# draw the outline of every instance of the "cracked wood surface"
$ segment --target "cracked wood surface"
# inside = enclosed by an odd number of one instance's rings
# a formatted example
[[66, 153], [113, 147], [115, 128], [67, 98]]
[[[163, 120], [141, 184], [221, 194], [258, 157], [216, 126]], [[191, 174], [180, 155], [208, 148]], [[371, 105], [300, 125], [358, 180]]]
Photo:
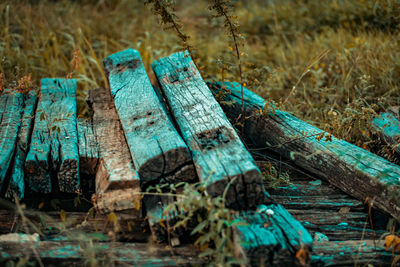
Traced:
[[95, 175], [97, 170], [99, 158], [99, 154], [97, 141], [96, 137], [94, 133], [92, 121], [89, 119], [78, 119], [78, 134], [79, 156], [79, 166], [80, 172], [86, 174], [91, 175]]
[[378, 133], [381, 139], [389, 145], [400, 155], [400, 107], [392, 107], [385, 112], [381, 114], [376, 118], [374, 118], [372, 122], [372, 126]]
[[134, 163], [136, 169], [139, 173], [141, 185], [150, 182], [156, 182], [163, 179], [173, 183], [194, 180], [195, 174], [190, 153], [186, 145], [178, 133], [169, 119], [152, 86], [145, 70], [138, 51], [132, 49], [128, 49], [106, 57], [104, 61], [104, 67], [108, 77], [111, 91], [114, 101]]
[[301, 248], [311, 251], [313, 240], [311, 236], [301, 223], [296, 220], [285, 208], [278, 204], [272, 204], [270, 205], [259, 205], [256, 211], [242, 211], [237, 218], [240, 222], [244, 222], [246, 224], [235, 226], [235, 242], [238, 248], [249, 261], [252, 266], [296, 266], [298, 263], [295, 256], [297, 251]]
[[229, 207], [240, 209], [256, 206], [266, 200], [260, 172], [253, 160], [211, 93], [191, 59], [187, 53], [179, 52], [155, 62], [152, 65], [172, 114], [179, 127], [184, 139], [191, 150], [197, 173], [201, 181], [206, 183], [208, 193], [215, 197], [223, 195], [225, 188], [229, 185], [226, 196], [226, 203]]
[[31, 138], [33, 128], [33, 124], [37, 105], [37, 93], [34, 91], [30, 91], [24, 98], [24, 103], [23, 114], [21, 120], [21, 126], [19, 131], [18, 138], [15, 155], [14, 166], [13, 165], [10, 181], [8, 188], [6, 192], [6, 197], [10, 199], [14, 199], [14, 197], [18, 197], [20, 199], [24, 198], [25, 184], [24, 180], [25, 176], [24, 172], [25, 162], [26, 157], [28, 150]]
[[18, 133], [20, 128], [23, 106], [23, 95], [17, 92], [13, 92], [7, 89], [5, 93], [4, 91], [0, 96], [0, 179], [1, 193], [3, 196], [7, 189], [9, 182], [9, 174], [12, 169], [13, 162], [16, 155], [15, 151], [16, 151]]
[[[332, 141], [322, 138], [319, 142], [315, 136], [324, 132], [323, 131], [287, 113], [276, 109], [270, 112], [264, 108], [266, 102], [261, 97], [244, 88], [245, 111], [247, 117], [244, 135], [259, 149], [265, 149], [273, 151], [291, 160], [299, 166], [322, 178], [326, 179], [332, 184], [352, 196], [363, 201], [368, 197], [374, 201], [374, 206], [390, 214], [396, 218], [400, 218], [400, 205], [399, 201], [400, 183], [400, 167], [368, 151], [332, 136]], [[240, 84], [235, 83], [210, 83], [210, 88], [219, 100], [225, 112], [231, 119], [235, 119], [241, 112]]]
[[[107, 89], [103, 88], [89, 90], [88, 102], [93, 110], [93, 129], [97, 140], [99, 153], [99, 161], [95, 181], [95, 185], [97, 206], [103, 213], [115, 208], [118, 210], [125, 209], [136, 208], [135, 200], [140, 202], [140, 187], [139, 176], [134, 167], [129, 149], [124, 136], [122, 127], [110, 93]], [[126, 200], [122, 199], [123, 195], [128, 198]]]
[[76, 84], [76, 79], [58, 79], [46, 78], [41, 80], [41, 93], [38, 104], [29, 152], [26, 158], [25, 168], [27, 176], [26, 180], [30, 189], [36, 192], [47, 193], [58, 190], [62, 192], [73, 193], [80, 189], [78, 140], [77, 125]]

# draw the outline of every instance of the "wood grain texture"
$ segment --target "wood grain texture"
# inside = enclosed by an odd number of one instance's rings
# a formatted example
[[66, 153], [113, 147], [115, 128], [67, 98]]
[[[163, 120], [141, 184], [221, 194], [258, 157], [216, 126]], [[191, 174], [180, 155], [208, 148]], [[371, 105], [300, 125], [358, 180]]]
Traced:
[[21, 120], [23, 109], [23, 104], [24, 100], [22, 94], [8, 90], [0, 95], [0, 181], [1, 191], [3, 195], [7, 189], [9, 182], [9, 173], [12, 169], [12, 163], [14, 159], [16, 153], [17, 139], [19, 131], [21, 124]]
[[393, 148], [393, 150], [400, 154], [400, 107], [394, 107], [389, 109], [385, 112], [380, 114], [378, 117], [374, 118], [372, 122], [372, 126], [378, 133], [381, 139]]
[[[291, 159], [294, 163], [318, 176], [327, 180], [332, 184], [352, 196], [363, 201], [368, 197], [374, 200], [374, 206], [390, 214], [396, 218], [400, 218], [400, 205], [399, 201], [400, 183], [400, 167], [387, 161], [380, 157], [361, 148], [332, 136], [332, 141], [322, 138], [319, 142], [315, 137], [323, 131], [285, 112], [276, 109], [272, 111], [264, 110], [265, 102], [261, 97], [244, 88], [245, 111], [247, 117], [244, 134], [257, 148], [265, 148], [280, 154], [284, 157]], [[240, 113], [240, 85], [236, 83], [210, 83], [210, 88], [219, 100], [226, 114], [232, 119], [236, 118]]]
[[[151, 84], [145, 70], [138, 51], [132, 49], [128, 49], [111, 55], [104, 60], [104, 65], [109, 81], [111, 91], [115, 104], [133, 160], [134, 164], [140, 175], [141, 183], [144, 184], [154, 181], [158, 181], [161, 177], [165, 179], [169, 178], [171, 182], [178, 182], [194, 180], [194, 169], [189, 151], [186, 145], [170, 121]], [[182, 169], [187, 170], [182, 173]]]
[[79, 155], [79, 166], [80, 172], [86, 174], [91, 175], [95, 175], [97, 170], [99, 158], [98, 144], [93, 128], [92, 120], [88, 119], [78, 119], [78, 133]]
[[78, 140], [77, 125], [76, 88], [76, 80], [46, 78], [41, 80], [41, 93], [38, 104], [30, 148], [26, 160], [25, 168], [27, 173], [27, 182], [31, 190], [38, 192], [48, 193], [55, 189], [64, 192], [73, 193], [80, 189]]
[[[125, 192], [124, 194], [135, 195], [135, 199], [139, 199], [140, 188], [139, 175], [134, 167], [129, 149], [124, 136], [121, 124], [110, 93], [107, 89], [103, 88], [89, 90], [88, 102], [93, 110], [93, 128], [97, 140], [100, 158], [95, 179], [95, 184], [96, 196], [98, 207], [102, 210], [108, 210], [112, 207], [108, 208], [109, 202], [116, 202], [112, 199], [120, 192], [123, 193], [125, 191], [117, 191], [127, 189], [130, 193]], [[136, 208], [134, 201], [126, 201], [119, 199], [126, 204], [122, 204], [115, 203], [116, 207], [123, 208]]]
[[[86, 259], [91, 259], [94, 265], [133, 266], [183, 266], [191, 264], [196, 264], [201, 265], [202, 261], [196, 258], [198, 251], [194, 246], [188, 246], [177, 248], [172, 251], [164, 246], [160, 246], [140, 243], [127, 243], [119, 242], [107, 243], [99, 241], [94, 241], [93, 243], [82, 241], [42, 241], [38, 242], [0, 242], [0, 263], [4, 265], [6, 261], [13, 260], [17, 260], [26, 256], [35, 262], [34, 250], [38, 254], [45, 266], [84, 266]], [[88, 252], [94, 252], [88, 256]]]
[[6, 197], [13, 200], [16, 196], [20, 199], [24, 198], [25, 184], [24, 180], [25, 176], [24, 172], [25, 166], [25, 162], [26, 156], [28, 151], [32, 133], [35, 113], [36, 111], [38, 97], [36, 91], [30, 91], [24, 98], [24, 103], [23, 114], [21, 120], [21, 125], [19, 133], [18, 138], [15, 155], [14, 165], [11, 173], [10, 182], [6, 192]]
[[226, 196], [226, 204], [230, 207], [238, 209], [253, 207], [265, 201], [265, 196], [260, 172], [253, 160], [206, 85], [188, 53], [179, 52], [155, 62], [152, 65], [168, 103], [172, 114], [179, 127], [184, 139], [191, 150], [197, 173], [201, 181], [206, 183], [208, 193], [214, 196], [222, 196], [225, 188], [229, 185]]
[[250, 262], [252, 266], [296, 266], [298, 263], [296, 259], [296, 252], [301, 248], [311, 251], [313, 240], [311, 236], [301, 223], [296, 220], [289, 214], [285, 208], [278, 204], [270, 205], [259, 205], [256, 211], [245, 211], [241, 212], [238, 219], [248, 225], [240, 225], [235, 227], [235, 237], [238, 248]]

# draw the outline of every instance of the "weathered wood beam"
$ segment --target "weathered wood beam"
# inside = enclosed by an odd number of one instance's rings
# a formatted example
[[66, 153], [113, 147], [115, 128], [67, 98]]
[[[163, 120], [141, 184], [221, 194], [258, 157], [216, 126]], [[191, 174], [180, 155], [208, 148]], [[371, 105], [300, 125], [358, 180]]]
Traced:
[[194, 180], [195, 174], [190, 153], [186, 145], [170, 121], [151, 84], [145, 70], [138, 51], [132, 49], [128, 49], [111, 55], [104, 60], [104, 65], [109, 81], [111, 91], [115, 104], [135, 166], [140, 175], [141, 183], [145, 184], [149, 182], [157, 181], [161, 178], [170, 182], [178, 182]]
[[19, 130], [21, 125], [21, 121], [23, 106], [23, 95], [17, 92], [8, 90], [0, 95], [0, 179], [1, 193], [3, 196], [8, 187], [9, 181], [9, 174], [12, 170], [12, 163], [14, 160], [16, 152], [17, 140]]
[[270, 205], [259, 205], [256, 211], [242, 211], [237, 218], [241, 222], [243, 222], [247, 225], [239, 225], [235, 227], [235, 238], [238, 251], [241, 251], [246, 258], [250, 261], [251, 266], [293, 266], [300, 265], [296, 258], [296, 254], [301, 248], [308, 256], [312, 248], [313, 239], [306, 229], [296, 220], [292, 217], [285, 208], [278, 204], [272, 204]]
[[134, 265], [137, 266], [176, 266], [187, 265], [188, 263], [201, 265], [203, 262], [196, 257], [198, 250], [193, 246], [188, 245], [184, 247], [176, 248], [172, 251], [164, 246], [160, 246], [141, 243], [113, 242], [109, 243], [96, 241], [92, 242], [88, 241], [76, 241], [72, 242], [64, 241], [50, 241], [28, 242], [23, 243], [19, 242], [0, 242], [0, 264], [10, 260], [17, 260], [26, 256], [33, 261], [35, 261], [35, 254], [39, 256], [43, 264], [47, 266], [50, 264], [58, 266], [78, 266], [85, 265], [88, 261], [95, 265], [110, 264], [118, 266]]
[[[400, 183], [400, 167], [376, 155], [343, 140], [338, 139], [307, 123], [285, 112], [271, 108], [261, 97], [244, 88], [244, 103], [247, 120], [244, 129], [244, 135], [259, 149], [264, 149], [276, 152], [289, 159], [299, 166], [327, 180], [332, 184], [352, 196], [362, 201], [368, 197], [374, 202], [374, 206], [390, 214], [396, 218], [400, 218], [400, 205], [399, 201]], [[230, 119], [236, 119], [241, 112], [241, 100], [240, 85], [236, 83], [214, 83], [209, 86]], [[323, 136], [325, 137], [319, 140], [315, 138]]]
[[48, 193], [54, 190], [64, 192], [73, 193], [80, 189], [78, 140], [77, 125], [76, 88], [76, 80], [46, 78], [41, 80], [41, 93], [38, 104], [30, 148], [26, 160], [25, 167], [27, 175], [27, 182], [30, 189], [37, 192]]
[[93, 110], [93, 127], [98, 145], [100, 159], [98, 165], [95, 181], [96, 198], [97, 206], [102, 212], [108, 212], [114, 208], [118, 210], [125, 209], [136, 209], [135, 201], [140, 204], [140, 187], [139, 176], [134, 167], [129, 149], [124, 136], [122, 127], [110, 93], [107, 89], [103, 88], [89, 90], [88, 101]]
[[24, 98], [24, 105], [20, 131], [19, 131], [14, 164], [11, 174], [10, 182], [6, 192], [6, 197], [13, 200], [16, 196], [20, 199], [24, 198], [25, 184], [24, 180], [25, 176], [24, 172], [25, 166], [25, 161], [29, 146], [31, 138], [33, 127], [34, 118], [37, 105], [37, 95], [36, 91], [31, 90]]
[[78, 133], [79, 155], [80, 159], [79, 160], [79, 166], [80, 172], [86, 174], [91, 175], [95, 175], [97, 170], [98, 165], [99, 157], [98, 145], [96, 137], [94, 133], [92, 121], [89, 119], [78, 119]]
[[227, 206], [240, 209], [253, 207], [265, 201], [264, 189], [260, 172], [253, 160], [211, 93], [187, 52], [179, 52], [155, 62], [152, 65], [170, 108], [171, 112], [179, 127], [184, 139], [191, 150], [198, 175], [201, 181], [207, 184], [207, 192], [213, 196], [222, 196], [227, 187], [226, 200]]
[[385, 142], [392, 147], [393, 150], [400, 154], [400, 107], [394, 107], [389, 109], [385, 112], [381, 114], [376, 118], [374, 118], [372, 122], [372, 126], [378, 133], [381, 139]]
[[385, 250], [383, 240], [356, 240], [352, 241], [328, 242], [314, 243], [313, 254], [311, 258], [311, 266], [369, 266], [367, 265], [376, 266], [390, 266], [394, 259], [397, 255]]

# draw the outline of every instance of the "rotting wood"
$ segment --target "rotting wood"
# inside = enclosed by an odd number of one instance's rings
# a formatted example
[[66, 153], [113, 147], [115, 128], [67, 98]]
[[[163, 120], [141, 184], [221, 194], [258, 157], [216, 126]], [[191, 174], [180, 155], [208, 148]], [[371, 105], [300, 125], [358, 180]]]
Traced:
[[[291, 160], [299, 166], [327, 180], [332, 184], [352, 196], [363, 201], [368, 197], [374, 202], [374, 206], [390, 214], [396, 218], [400, 218], [400, 205], [398, 196], [400, 191], [400, 167], [387, 161], [380, 157], [361, 148], [336, 138], [305, 122], [285, 112], [275, 109], [269, 105], [259, 96], [244, 88], [244, 97], [246, 117], [247, 117], [244, 133], [259, 150], [271, 150]], [[236, 83], [214, 83], [209, 86], [219, 100], [226, 114], [232, 119], [236, 119], [241, 112], [240, 104], [241, 102], [240, 85]]]
[[89, 175], [95, 175], [97, 170], [99, 158], [99, 154], [97, 140], [95, 135], [93, 129], [92, 121], [88, 119], [78, 119], [78, 133], [79, 155], [80, 159], [79, 160], [79, 164], [80, 172]]
[[64, 192], [73, 193], [80, 190], [77, 121], [76, 90], [76, 79], [56, 79], [46, 78], [41, 80], [41, 94], [39, 99], [29, 152], [26, 158], [25, 168], [27, 175], [27, 181], [29, 188], [37, 192], [48, 193], [55, 189]]
[[308, 256], [312, 248], [312, 244], [313, 240], [311, 236], [301, 223], [296, 220], [289, 214], [285, 208], [278, 204], [272, 204], [270, 205], [259, 205], [256, 211], [245, 211], [241, 212], [237, 219], [248, 224], [235, 226], [235, 242], [238, 247], [237, 251], [241, 251], [245, 257], [249, 260], [252, 266], [295, 266], [299, 264], [296, 258], [296, 253], [302, 248]]
[[12, 169], [12, 164], [15, 154], [19, 129], [20, 129], [23, 105], [23, 95], [17, 92], [8, 90], [0, 95], [0, 103], [1, 107], [0, 112], [0, 181], [1, 193], [3, 196], [7, 189], [9, 182], [9, 174]]
[[400, 107], [392, 107], [385, 112], [381, 114], [376, 118], [374, 118], [372, 122], [372, 126], [378, 133], [381, 139], [389, 145], [400, 155]]
[[115, 104], [133, 160], [136, 169], [140, 175], [140, 181], [144, 188], [146, 183], [159, 181], [162, 178], [169, 182], [175, 183], [185, 181], [193, 181], [195, 178], [195, 174], [190, 153], [186, 145], [178, 133], [169, 119], [152, 86], [145, 70], [138, 51], [130, 48], [107, 57], [104, 61], [104, 65], [109, 81], [111, 91]]
[[[141, 203], [139, 175], [135, 169], [132, 160], [123, 132], [110, 92], [104, 88], [89, 90], [88, 102], [93, 110], [93, 122], [94, 132], [97, 140], [99, 152], [99, 161], [95, 181], [96, 199], [97, 207], [103, 212], [107, 212], [114, 208], [121, 209], [135, 209]], [[114, 203], [110, 207], [110, 203]], [[127, 199], [122, 199], [127, 196]]]
[[29, 146], [32, 132], [35, 113], [37, 105], [37, 95], [36, 91], [31, 90], [24, 98], [24, 104], [23, 113], [21, 121], [21, 127], [19, 131], [17, 144], [16, 148], [15, 155], [14, 165], [11, 173], [10, 182], [6, 192], [6, 197], [13, 200], [16, 196], [20, 199], [24, 198], [25, 184], [24, 179], [25, 175], [24, 173], [25, 161]]
[[138, 218], [128, 210], [126, 211], [115, 212], [116, 217], [116, 221], [110, 221], [108, 214], [101, 214], [94, 212], [64, 212], [65, 217], [61, 220], [60, 212], [51, 212], [37, 211], [26, 209], [24, 213], [25, 218], [29, 220], [29, 224], [24, 223], [20, 215], [16, 212], [5, 210], [0, 210], [0, 234], [6, 234], [12, 232], [34, 233], [37, 229], [32, 228], [32, 224], [41, 229], [45, 236], [40, 237], [42, 241], [61, 240], [77, 241], [84, 236], [98, 236], [105, 241], [111, 241], [108, 232], [117, 230], [117, 240], [124, 240], [146, 242], [150, 236], [148, 225], [144, 218]]
[[390, 266], [396, 254], [392, 255], [391, 251], [386, 251], [384, 247], [384, 240], [358, 240], [356, 241], [324, 242], [319, 242], [314, 244], [313, 254], [311, 258], [311, 266], [370, 266]]
[[[99, 264], [110, 264], [118, 266], [134, 265], [139, 266], [178, 266], [190, 264], [197, 264], [201, 265], [202, 261], [196, 257], [199, 252], [195, 247], [190, 245], [174, 249], [173, 252], [169, 249], [161, 246], [139, 243], [114, 242], [110, 243], [101, 242], [77, 241], [72, 242], [64, 241], [42, 241], [38, 242], [0, 242], [0, 263], [4, 264], [6, 261], [19, 259], [28, 256], [31, 260], [35, 261], [35, 252], [41, 259], [42, 263], [46, 265], [53, 264], [57, 266], [69, 266], [73, 265], [82, 266], [88, 259]], [[90, 258], [92, 254], [95, 258]]]
[[252, 207], [262, 203], [266, 200], [260, 172], [253, 160], [211, 93], [187, 52], [179, 52], [157, 61], [152, 64], [154, 70], [170, 108], [172, 114], [179, 127], [184, 139], [191, 150], [198, 175], [201, 181], [207, 184], [207, 192], [213, 196], [222, 196], [227, 186], [226, 201], [227, 206], [237, 209], [242, 209]]

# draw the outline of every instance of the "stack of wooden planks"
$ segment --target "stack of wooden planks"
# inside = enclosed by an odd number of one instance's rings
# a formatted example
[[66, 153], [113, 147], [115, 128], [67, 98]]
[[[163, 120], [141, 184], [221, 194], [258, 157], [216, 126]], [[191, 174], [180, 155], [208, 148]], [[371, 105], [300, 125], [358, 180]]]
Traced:
[[[400, 216], [398, 193], [400, 189], [400, 167], [361, 149], [336, 138], [282, 111], [264, 107], [264, 100], [244, 88], [245, 125], [244, 134], [249, 143], [245, 145], [229, 120], [234, 121], [241, 115], [241, 86], [235, 83], [217, 83], [206, 85], [188, 52], [178, 52], [151, 64], [160, 87], [152, 87], [138, 51], [129, 49], [111, 55], [104, 59], [104, 68], [110, 87], [90, 90], [87, 101], [93, 112], [91, 119], [77, 119], [76, 86], [75, 79], [42, 79], [39, 96], [33, 91], [26, 95], [9, 90], [1, 94], [0, 165], [1, 197], [24, 199], [26, 191], [47, 194], [68, 194], [72, 197], [83, 190], [84, 179], [93, 179], [95, 192], [92, 201], [99, 215], [93, 220], [106, 224], [104, 232], [129, 228], [131, 238], [144, 242], [143, 232], [150, 232], [154, 240], [176, 246], [186, 241], [191, 229], [174, 232], [164, 226], [176, 223], [174, 215], [164, 213], [165, 207], [181, 198], [163, 191], [181, 183], [202, 183], [206, 189], [205, 194], [215, 198], [224, 196], [223, 202], [234, 214], [239, 226], [235, 226], [233, 236], [236, 242], [238, 255], [254, 265], [305, 265], [318, 262], [329, 263], [331, 246], [326, 243], [316, 246], [317, 256], [310, 257], [314, 240], [311, 235], [337, 241], [366, 237], [372, 240], [376, 233], [364, 231], [357, 220], [365, 217], [363, 202], [366, 198], [377, 207], [396, 218]], [[296, 181], [296, 187], [265, 188], [262, 172], [253, 157], [265, 151], [277, 153], [299, 166], [324, 179], [359, 200], [347, 197], [327, 186], [311, 191], [312, 186], [303, 180]], [[67, 252], [75, 262], [82, 253], [70, 247], [73, 243], [58, 243], [47, 239], [35, 247], [50, 262], [63, 255], [48, 255], [47, 250], [54, 248]], [[15, 247], [1, 245], [2, 252], [15, 258], [17, 254], [9, 252]], [[77, 227], [86, 231], [88, 216], [84, 216], [85, 226], [81, 223]], [[350, 214], [331, 214], [349, 207]], [[347, 225], [331, 225], [339, 220], [346, 220]], [[135, 248], [142, 257], [148, 257], [147, 253]], [[127, 255], [123, 260], [131, 263], [133, 256]], [[155, 193], [148, 191], [156, 186], [161, 189]], [[75, 219], [83, 214], [68, 214]], [[247, 148], [250, 144], [254, 150], [252, 155]], [[33, 212], [30, 219], [37, 220]], [[348, 244], [351, 252], [355, 246]], [[310, 213], [305, 215], [304, 209], [308, 209]], [[106, 250], [99, 249], [102, 256]], [[323, 199], [329, 195], [329, 202]], [[119, 223], [115, 216], [122, 218]], [[379, 124], [382, 131], [386, 128]]]

